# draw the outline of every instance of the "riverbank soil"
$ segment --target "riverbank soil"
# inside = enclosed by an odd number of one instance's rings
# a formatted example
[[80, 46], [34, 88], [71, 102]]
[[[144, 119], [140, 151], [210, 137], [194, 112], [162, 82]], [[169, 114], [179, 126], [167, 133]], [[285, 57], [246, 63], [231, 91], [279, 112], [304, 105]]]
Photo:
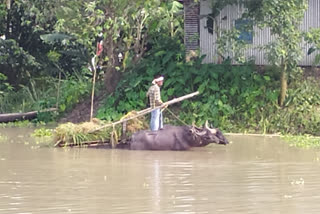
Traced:
[[[73, 109], [66, 113], [59, 121], [59, 123], [67, 123], [65, 122], [79, 123], [83, 122], [88, 121], [90, 120], [91, 100], [90, 96], [89, 98], [85, 99], [77, 104], [76, 105]], [[93, 112], [93, 116], [95, 116], [98, 110], [100, 105], [101, 105], [104, 98], [105, 98], [104, 94], [100, 94], [94, 98]]]
[[[103, 101], [106, 97], [107, 96], [115, 91], [117, 85], [121, 78], [121, 73], [114, 70], [108, 70], [104, 75], [104, 81], [105, 89], [100, 91], [97, 96], [96, 95], [94, 99], [93, 112], [93, 117], [95, 116], [99, 108]], [[90, 120], [91, 100], [91, 96], [85, 99], [76, 105], [71, 111], [66, 113], [59, 121], [59, 123], [64, 123], [68, 122], [77, 123], [85, 122]]]

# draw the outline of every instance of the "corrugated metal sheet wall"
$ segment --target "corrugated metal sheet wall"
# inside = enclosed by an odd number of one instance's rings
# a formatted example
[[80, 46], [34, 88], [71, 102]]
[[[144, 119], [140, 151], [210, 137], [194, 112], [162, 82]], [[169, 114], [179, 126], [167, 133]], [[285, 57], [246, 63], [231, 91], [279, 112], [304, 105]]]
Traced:
[[[246, 57], [255, 57], [255, 63], [259, 65], [263, 65], [268, 64], [264, 53], [259, 47], [267, 44], [274, 39], [274, 36], [271, 36], [270, 29], [267, 28], [262, 30], [254, 26], [254, 31], [253, 42], [250, 46], [245, 53]], [[208, 63], [217, 62], [216, 49], [216, 45], [215, 43], [216, 37], [215, 33], [211, 35], [206, 27], [207, 18], [200, 18], [200, 44], [201, 53], [206, 55], [206, 58], [204, 59], [204, 63]], [[309, 9], [306, 11], [305, 16], [303, 23], [300, 28], [304, 31], [307, 31], [311, 28], [320, 28], [320, 0], [309, 0]], [[220, 29], [229, 29], [234, 26], [235, 20], [241, 17], [241, 15], [243, 12], [243, 7], [239, 6], [228, 6], [220, 12], [218, 19], [220, 21], [219, 25]], [[302, 66], [306, 66], [311, 65], [314, 59], [316, 53], [307, 56], [307, 52], [310, 47], [311, 46], [302, 42], [301, 46], [303, 53], [303, 57], [300, 63], [298, 63]], [[211, 13], [210, 0], [202, 0], [200, 6], [200, 17], [202, 17]], [[222, 20], [223, 16], [225, 18]]]
[[185, 35], [184, 42], [186, 46], [187, 51], [192, 50], [197, 50], [199, 47], [199, 4], [195, 4], [193, 0], [185, 0], [184, 3], [184, 9], [185, 7], [184, 14], [184, 23]]

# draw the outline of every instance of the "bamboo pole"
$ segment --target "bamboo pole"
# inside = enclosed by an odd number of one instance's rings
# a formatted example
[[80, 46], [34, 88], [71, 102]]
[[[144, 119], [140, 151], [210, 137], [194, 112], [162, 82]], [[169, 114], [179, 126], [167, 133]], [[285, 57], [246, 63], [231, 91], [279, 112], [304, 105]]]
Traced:
[[116, 122], [110, 123], [95, 129], [89, 132], [90, 133], [91, 133], [95, 132], [104, 128], [110, 127], [136, 118], [144, 115], [147, 114], [156, 109], [158, 109], [166, 107], [169, 105], [182, 101], [186, 99], [188, 99], [199, 94], [198, 90], [197, 92], [192, 93], [178, 98], [175, 98], [162, 104], [162, 105], [155, 108], [148, 108], [138, 112], [138, 114], [124, 119], [120, 120]]
[[93, 73], [92, 88], [91, 101], [90, 116], [90, 121], [91, 123], [93, 118], [93, 114], [94, 98], [95, 85], [96, 73], [96, 65], [95, 60], [96, 56], [93, 57], [91, 62], [92, 62]]

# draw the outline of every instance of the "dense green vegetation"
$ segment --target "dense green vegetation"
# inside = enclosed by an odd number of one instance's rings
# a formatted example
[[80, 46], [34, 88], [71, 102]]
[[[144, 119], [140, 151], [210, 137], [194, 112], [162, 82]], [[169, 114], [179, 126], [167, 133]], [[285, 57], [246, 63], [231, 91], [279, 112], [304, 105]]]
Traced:
[[[320, 50], [319, 29], [313, 29], [309, 32], [301, 32], [297, 29], [307, 5], [307, 1], [247, 0], [242, 1], [248, 11], [242, 16], [260, 28], [269, 27], [279, 39], [263, 47], [268, 53], [270, 65], [262, 69], [246, 59], [241, 54], [246, 45], [237, 39], [240, 32], [235, 29], [228, 31], [215, 28], [212, 32], [220, 35], [218, 46], [219, 64], [202, 64], [202, 56], [193, 57], [190, 61], [186, 61], [186, 53], [183, 41], [183, 13], [181, 4], [173, 0], [162, 1], [152, 0], [99, 0], [95, 1], [81, 0], [61, 0], [56, 2], [33, 0], [29, 1], [15, 0], [0, 0], [0, 36], [5, 35], [6, 39], [0, 39], [0, 113], [21, 112], [58, 107], [59, 114], [43, 114], [38, 120], [43, 121], [56, 120], [74, 107], [77, 102], [90, 98], [92, 83], [92, 68], [99, 64], [96, 92], [108, 95], [98, 112], [97, 117], [105, 121], [117, 120], [131, 110], [139, 110], [146, 107], [146, 92], [155, 74], [162, 74], [166, 77], [161, 95], [164, 101], [199, 90], [200, 95], [169, 107], [183, 122], [201, 125], [207, 120], [214, 126], [228, 132], [270, 133], [319, 135], [320, 116], [319, 112], [320, 102], [319, 91], [320, 87], [315, 78], [307, 78], [297, 64], [301, 57], [301, 52], [298, 44], [304, 40], [312, 45], [309, 54]], [[212, 20], [213, 27], [222, 8], [238, 1], [230, 0], [219, 1], [211, 0], [215, 6], [208, 20]], [[102, 33], [103, 49], [93, 66], [90, 59], [96, 54], [97, 38]], [[180, 123], [166, 112], [167, 123]], [[228, 58], [225, 54], [227, 49], [233, 53], [233, 58]], [[237, 61], [241, 65], [233, 66], [232, 60]], [[314, 64], [319, 64], [319, 54]], [[285, 22], [278, 21], [284, 17]]]
[[[6, 39], [0, 39], [0, 113], [23, 112], [34, 110], [39, 110], [57, 106], [62, 112], [70, 108], [84, 96], [89, 93], [90, 79], [85, 76], [88, 72], [81, 68], [85, 64], [81, 60], [85, 54], [80, 54], [83, 49], [77, 42], [71, 41], [67, 43], [63, 41], [52, 43], [45, 42], [41, 36], [54, 31], [54, 26], [57, 20], [55, 13], [56, 5], [47, 1], [28, 1], [10, 0], [7, 1], [1, 0], [0, 15], [1, 26], [0, 34]], [[43, 116], [40, 120], [45, 120], [52, 119], [52, 115]], [[62, 73], [62, 80], [59, 82], [59, 73]]]
[[220, 65], [212, 64], [201, 64], [201, 58], [190, 62], [185, 62], [184, 50], [181, 43], [167, 39], [159, 45], [155, 45], [151, 53], [129, 72], [125, 76], [119, 84], [115, 93], [107, 99], [105, 106], [100, 109], [98, 117], [102, 119], [113, 120], [119, 119], [124, 113], [133, 109], [142, 109], [146, 107], [146, 93], [154, 74], [161, 73], [166, 77], [162, 91], [162, 100], [168, 100], [198, 90], [201, 94], [197, 97], [176, 105], [173, 109], [180, 109], [176, 112], [182, 120], [190, 124], [194, 121], [199, 125], [208, 120], [216, 127], [229, 132], [289, 133], [296, 134], [302, 133], [319, 134], [318, 127], [320, 123], [319, 109], [320, 105], [319, 85], [316, 80], [302, 77], [304, 76], [296, 74], [296, 78], [291, 80], [287, 98], [283, 107], [278, 107], [279, 84], [280, 78], [276, 67], [271, 66], [262, 72], [258, 72], [256, 66], [250, 63], [239, 66], [233, 66], [226, 62]]

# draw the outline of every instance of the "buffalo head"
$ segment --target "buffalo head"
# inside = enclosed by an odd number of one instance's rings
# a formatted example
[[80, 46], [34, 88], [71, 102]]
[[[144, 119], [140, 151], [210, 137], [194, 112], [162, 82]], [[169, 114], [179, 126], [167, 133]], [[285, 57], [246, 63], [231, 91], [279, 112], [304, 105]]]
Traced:
[[209, 144], [210, 143], [222, 144], [225, 145], [229, 143], [220, 130], [216, 128], [211, 128], [208, 126], [208, 122], [207, 120], [203, 128], [201, 128], [194, 126], [191, 127], [190, 131], [193, 135], [195, 140], [195, 145], [193, 146], [205, 146]]

